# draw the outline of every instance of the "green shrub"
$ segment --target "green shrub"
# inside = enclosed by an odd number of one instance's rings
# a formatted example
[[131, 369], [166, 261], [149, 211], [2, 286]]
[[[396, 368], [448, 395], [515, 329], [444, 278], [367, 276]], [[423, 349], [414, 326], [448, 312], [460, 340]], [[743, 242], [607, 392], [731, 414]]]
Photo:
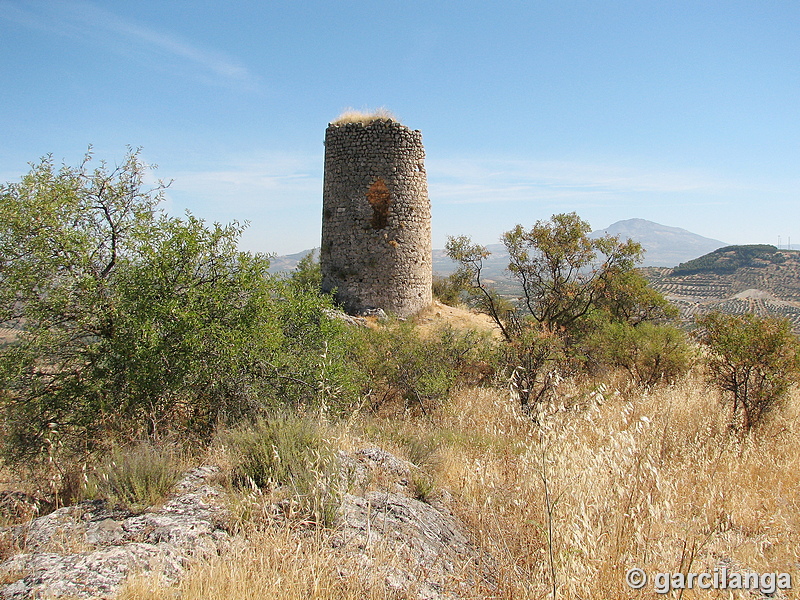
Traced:
[[104, 164], [90, 171], [88, 157], [80, 167], [55, 169], [51, 159], [45, 159], [18, 183], [0, 186], [0, 323], [18, 330], [15, 341], [0, 347], [0, 421], [7, 424], [1, 440], [6, 457], [18, 462], [45, 461], [50, 433], [59, 431], [60, 453], [81, 456], [96, 449], [103, 436], [120, 432], [129, 439], [161, 435], [164, 429], [207, 440], [220, 422], [230, 422], [281, 405], [318, 407], [341, 412], [351, 405], [362, 385], [347, 366], [350, 353], [346, 328], [324, 315], [331, 302], [310, 287], [313, 258], [293, 282], [269, 276], [267, 256], [238, 251], [242, 225], [210, 225], [190, 215], [174, 219], [158, 209], [165, 187], [145, 188], [146, 167], [132, 151], [121, 166], [111, 170]]
[[405, 408], [415, 407], [426, 413], [429, 406], [444, 401], [461, 380], [471, 363], [489, 357], [494, 347], [488, 336], [473, 330], [459, 331], [447, 325], [423, 334], [410, 322], [398, 322], [376, 330], [362, 330], [358, 363], [364, 371], [369, 388], [368, 395], [375, 409], [392, 399], [398, 398], [403, 401]]
[[310, 292], [321, 293], [322, 275], [319, 257], [315, 249], [313, 250], [299, 260], [298, 264], [289, 276], [290, 283], [296, 288]]
[[687, 372], [691, 364], [691, 351], [684, 333], [675, 327], [648, 322], [642, 322], [635, 326], [625, 322], [605, 322], [591, 333], [583, 343], [583, 351], [587, 356], [587, 362], [596, 365], [608, 365], [626, 370], [636, 383], [648, 387], [660, 382], [672, 382]]
[[769, 317], [760, 317], [754, 314], [730, 315], [715, 312], [696, 319], [696, 336], [708, 351], [709, 380], [728, 395], [723, 397], [732, 403], [731, 427], [747, 431], [759, 424], [765, 415], [776, 407], [786, 396], [791, 385], [797, 381], [800, 370], [800, 346], [788, 320]]
[[311, 515], [317, 523], [330, 524], [335, 517], [341, 493], [334, 448], [323, 438], [318, 421], [288, 413], [279, 413], [259, 420], [252, 425], [240, 426], [223, 434], [222, 440], [233, 462], [232, 483], [242, 489], [274, 490], [282, 487], [288, 490], [301, 513]]

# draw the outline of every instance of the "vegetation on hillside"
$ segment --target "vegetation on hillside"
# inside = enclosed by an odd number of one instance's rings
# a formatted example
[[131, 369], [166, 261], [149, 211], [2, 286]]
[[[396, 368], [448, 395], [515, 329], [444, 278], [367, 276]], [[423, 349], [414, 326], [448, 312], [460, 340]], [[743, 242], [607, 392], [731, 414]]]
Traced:
[[758, 245], [737, 245], [724, 247], [700, 257], [681, 264], [674, 268], [672, 272], [673, 276], [679, 276], [705, 272], [720, 274], [732, 273], [743, 266], [764, 266], [771, 263], [781, 263], [786, 259], [775, 246], [762, 244]]
[[[484, 560], [478, 569], [452, 571], [480, 597], [617, 597], [635, 595], [624, 583], [625, 570], [636, 565], [648, 571], [711, 571], [722, 559], [747, 570], [795, 572], [800, 528], [793, 517], [798, 473], [797, 404], [798, 344], [785, 321], [714, 316], [697, 321], [701, 350], [670, 322], [676, 311], [634, 269], [642, 248], [611, 236], [592, 241], [587, 224], [572, 212], [509, 231], [502, 237], [521, 293], [514, 301], [501, 297], [481, 277], [487, 250], [464, 237], [451, 239], [447, 249], [463, 268], [440, 288], [452, 302], [465, 301], [492, 316], [498, 335], [440, 323], [393, 320], [358, 328], [338, 318], [332, 300], [319, 292], [320, 267], [311, 256], [292, 274], [269, 275], [267, 256], [237, 251], [241, 225], [210, 225], [191, 215], [170, 218], [158, 208], [165, 186], [145, 186], [147, 168], [134, 151], [117, 167], [56, 167], [48, 157], [20, 181], [0, 187], [0, 323], [15, 333], [0, 349], [0, 442], [4, 453], [3, 476], [13, 468], [17, 483], [55, 503], [100, 496], [135, 508], [158, 502], [187, 462], [211, 460], [224, 466], [239, 537], [228, 555], [199, 564], [180, 589], [181, 598], [266, 597], [397, 597], [381, 582], [356, 580], [357, 566], [334, 546], [330, 529], [349, 481], [340, 473], [340, 451], [379, 444], [415, 463], [409, 484], [417, 498], [444, 504], [464, 523]], [[286, 500], [295, 521], [279, 528], [265, 515]], [[163, 589], [137, 589], [131, 586], [127, 598], [164, 598]], [[390, 548], [375, 546], [369, 560], [391, 560]]]

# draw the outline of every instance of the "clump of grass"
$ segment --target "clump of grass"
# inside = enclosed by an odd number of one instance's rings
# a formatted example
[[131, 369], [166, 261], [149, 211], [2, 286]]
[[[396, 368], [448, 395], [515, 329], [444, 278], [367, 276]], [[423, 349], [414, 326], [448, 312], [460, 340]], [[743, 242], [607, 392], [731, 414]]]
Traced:
[[440, 442], [433, 436], [424, 434], [418, 435], [412, 435], [405, 438], [403, 444], [407, 458], [416, 468], [412, 470], [411, 479], [414, 486], [415, 496], [418, 500], [426, 501], [432, 494], [436, 488], [436, 472], [441, 461], [441, 456], [439, 452]]
[[337, 464], [334, 448], [323, 438], [320, 422], [309, 418], [290, 414], [277, 414], [269, 418], [261, 419], [251, 425], [243, 426], [222, 434], [222, 440], [232, 465], [231, 478], [233, 485], [241, 489], [255, 489], [268, 492], [280, 489], [288, 491], [299, 512], [312, 517], [315, 522], [326, 525], [333, 522], [338, 507], [339, 493], [336, 474]]
[[103, 497], [113, 502], [120, 503], [135, 511], [143, 510], [148, 507], [163, 502], [181, 475], [185, 467], [185, 463], [179, 452], [174, 447], [167, 445], [159, 446], [147, 441], [130, 446], [112, 448], [107, 457], [94, 472], [87, 476], [85, 489], [87, 497]]
[[349, 123], [361, 123], [366, 124], [381, 120], [387, 120], [397, 122], [399, 121], [386, 107], [381, 107], [371, 111], [365, 110], [363, 111], [350, 108], [343, 111], [335, 120], [330, 123], [333, 125], [341, 125]]

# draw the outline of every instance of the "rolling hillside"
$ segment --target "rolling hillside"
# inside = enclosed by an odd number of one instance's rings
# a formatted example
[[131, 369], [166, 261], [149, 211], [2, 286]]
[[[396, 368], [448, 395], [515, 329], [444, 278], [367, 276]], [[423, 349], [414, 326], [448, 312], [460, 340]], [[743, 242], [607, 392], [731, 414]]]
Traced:
[[647, 268], [643, 270], [653, 286], [660, 291], [680, 309], [682, 318], [688, 321], [695, 316], [714, 310], [735, 314], [750, 312], [763, 315], [783, 316], [791, 320], [796, 330], [800, 330], [800, 252], [793, 250], [782, 250], [766, 245], [725, 247], [671, 269]]

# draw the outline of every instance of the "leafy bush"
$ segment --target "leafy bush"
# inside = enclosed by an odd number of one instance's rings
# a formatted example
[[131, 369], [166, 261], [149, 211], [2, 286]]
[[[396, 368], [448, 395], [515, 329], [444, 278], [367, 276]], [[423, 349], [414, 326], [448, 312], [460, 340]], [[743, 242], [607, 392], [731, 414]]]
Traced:
[[691, 364], [691, 351], [683, 332], [672, 326], [646, 322], [634, 326], [626, 322], [605, 322], [590, 334], [584, 343], [583, 350], [592, 363], [612, 366], [625, 369], [636, 383], [649, 387], [659, 382], [673, 382], [688, 371]]
[[731, 426], [747, 431], [760, 423], [763, 417], [784, 399], [791, 385], [797, 381], [800, 370], [800, 346], [788, 320], [768, 317], [760, 317], [752, 314], [730, 315], [714, 312], [697, 319], [697, 338], [708, 350], [709, 380], [730, 395], [726, 398], [732, 401]]
[[316, 250], [313, 250], [300, 259], [297, 265], [290, 275], [289, 280], [292, 285], [300, 290], [311, 292], [321, 293], [322, 277], [321, 267]]
[[341, 410], [350, 404], [360, 385], [346, 365], [349, 349], [346, 328], [323, 314], [332, 303], [302, 282], [288, 283], [268, 275], [269, 259], [264, 255], [239, 252], [236, 245], [244, 228], [236, 224], [211, 226], [190, 215], [178, 220], [158, 210], [164, 186], [146, 189], [143, 182], [147, 168], [132, 151], [118, 168], [110, 169], [104, 164], [90, 171], [88, 158], [78, 167], [56, 169], [50, 159], [45, 159], [18, 183], [0, 186], [0, 322], [17, 329], [17, 340], [0, 348], [0, 417], [8, 426], [2, 441], [8, 456], [19, 461], [42, 457], [50, 432], [57, 430], [65, 452], [91, 452], [103, 434], [121, 431], [129, 438], [166, 429], [207, 438], [220, 421], [231, 421], [275, 405], [316, 406]]
[[402, 399], [405, 408], [417, 407], [425, 414], [428, 405], [443, 401], [467, 373], [469, 365], [489, 357], [492, 350], [492, 344], [488, 337], [476, 331], [459, 331], [447, 326], [422, 334], [411, 322], [398, 322], [376, 330], [362, 330], [361, 343], [357, 361], [365, 375], [365, 381], [370, 387], [368, 395], [375, 409], [394, 399]]
[[222, 439], [233, 462], [232, 481], [237, 487], [245, 489], [254, 487], [264, 490], [273, 490], [281, 486], [288, 489], [300, 512], [311, 515], [317, 522], [328, 524], [333, 521], [338, 504], [340, 492], [336, 457], [333, 447], [322, 438], [319, 421], [287, 413], [278, 413], [270, 417], [260, 419], [252, 425], [241, 426], [224, 434]]

